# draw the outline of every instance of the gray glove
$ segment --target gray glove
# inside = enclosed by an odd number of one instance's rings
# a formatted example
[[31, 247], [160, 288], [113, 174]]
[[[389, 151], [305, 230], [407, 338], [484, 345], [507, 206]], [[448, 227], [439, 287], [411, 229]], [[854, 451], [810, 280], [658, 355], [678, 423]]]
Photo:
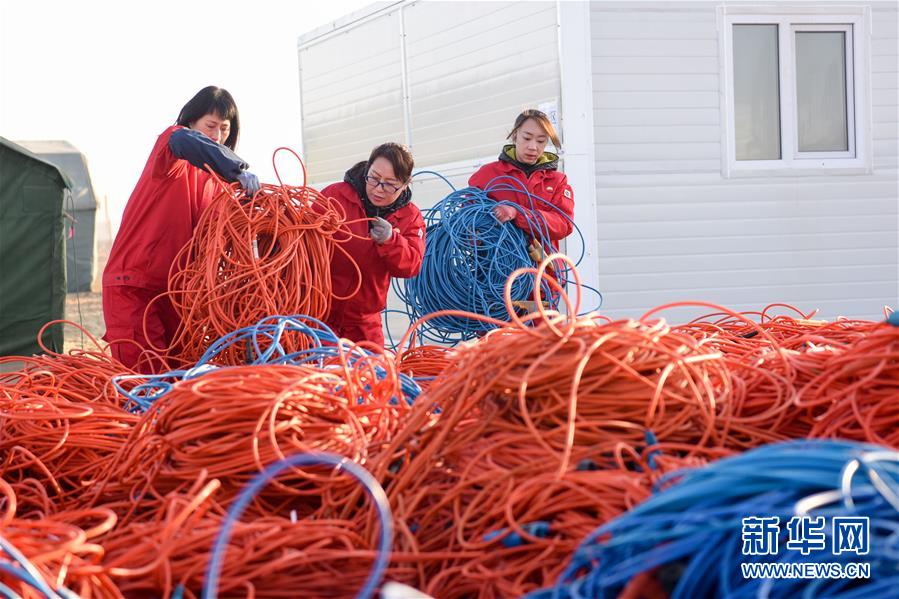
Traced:
[[254, 174], [247, 170], [243, 170], [237, 177], [237, 179], [247, 196], [252, 197], [260, 190], [261, 186], [258, 177]]
[[370, 237], [379, 245], [384, 243], [392, 237], [393, 233], [393, 226], [386, 220], [380, 217], [375, 217], [375, 222], [370, 224]]

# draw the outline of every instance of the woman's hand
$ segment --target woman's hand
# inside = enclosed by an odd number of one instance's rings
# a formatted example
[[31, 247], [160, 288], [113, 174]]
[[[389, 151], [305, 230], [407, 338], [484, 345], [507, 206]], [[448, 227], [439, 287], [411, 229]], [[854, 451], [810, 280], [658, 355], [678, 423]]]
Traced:
[[261, 186], [257, 176], [249, 171], [243, 169], [237, 177], [239, 183], [244, 190], [247, 196], [251, 198], [258, 192]]
[[502, 223], [504, 223], [514, 219], [518, 212], [513, 206], [505, 204], [497, 204], [493, 209], [493, 215]]
[[380, 217], [375, 217], [374, 221], [370, 226], [370, 237], [379, 245], [384, 243], [390, 239], [393, 235], [393, 226], [386, 220]]

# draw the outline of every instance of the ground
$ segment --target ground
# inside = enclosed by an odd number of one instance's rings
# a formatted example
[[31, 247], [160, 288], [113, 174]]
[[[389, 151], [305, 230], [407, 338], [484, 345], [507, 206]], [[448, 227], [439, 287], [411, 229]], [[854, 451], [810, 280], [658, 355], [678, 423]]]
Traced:
[[[105, 327], [103, 319], [101, 292], [83, 292], [81, 293], [71, 293], [66, 296], [65, 318], [82, 326], [99, 340], [105, 331]], [[64, 333], [65, 340], [64, 345], [66, 351], [81, 347], [92, 348], [92, 343], [77, 327], [67, 326]]]
[[[82, 326], [99, 340], [105, 331], [102, 309], [102, 294], [98, 292], [84, 292], [80, 293], [71, 293], [66, 296], [65, 318]], [[83, 348], [93, 349], [90, 341], [77, 327], [67, 326], [64, 331], [64, 347], [66, 352], [74, 348]], [[399, 342], [409, 324], [408, 318], [400, 314], [389, 314], [390, 325], [395, 342]]]

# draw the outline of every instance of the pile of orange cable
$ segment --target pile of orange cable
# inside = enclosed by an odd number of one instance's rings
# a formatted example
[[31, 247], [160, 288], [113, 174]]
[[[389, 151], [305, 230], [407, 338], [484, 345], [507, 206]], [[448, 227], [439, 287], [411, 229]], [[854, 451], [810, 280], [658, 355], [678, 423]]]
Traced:
[[[188, 488], [203, 474], [222, 480], [221, 499], [230, 500], [251, 477], [267, 465], [292, 453], [318, 450], [341, 454], [366, 467], [402, 424], [409, 405], [392, 399], [401, 395], [394, 379], [383, 385], [368, 385], [366, 390], [339, 369], [326, 370], [311, 367], [265, 365], [220, 369], [191, 380], [181, 382], [135, 425], [130, 440], [111, 463], [104, 482], [91, 491], [97, 496], [156, 497]], [[345, 489], [330, 488], [323, 491], [316, 485], [321, 479], [297, 472], [282, 477], [258, 503], [271, 513], [288, 513], [283, 510], [296, 509], [304, 516], [324, 505], [334, 513], [345, 511], [344, 503], [352, 499]], [[296, 504], [295, 499], [311, 496], [313, 501]]]
[[[1, 536], [21, 550], [51, 588], [67, 587], [84, 597], [170, 597], [182, 586], [185, 597], [198, 597], [212, 544], [239, 490], [269, 464], [293, 453], [323, 450], [342, 455], [368, 469], [388, 492], [397, 532], [388, 576], [441, 597], [514, 597], [551, 584], [585, 534], [648, 498], [662, 475], [774, 441], [808, 437], [845, 437], [898, 447], [899, 327], [866, 321], [816, 321], [808, 314], [774, 314], [775, 305], [755, 314], [739, 314], [706, 303], [711, 315], [676, 327], [663, 320], [665, 305], [636, 320], [609, 321], [593, 314], [572, 318], [547, 310], [510, 320], [480, 339], [450, 349], [425, 346], [368, 356], [340, 344], [333, 355], [301, 365], [256, 365], [219, 368], [179, 382], [143, 416], [126, 412], [109, 379], [126, 371], [100, 351], [26, 358], [23, 370], [0, 377]], [[350, 595], [359, 589], [375, 558], [378, 522], [362, 491], [345, 475], [327, 468], [292, 468], [265, 488], [234, 528], [219, 586], [223, 595], [257, 597]], [[234, 328], [258, 320], [259, 314], [237, 300], [255, 274], [236, 275], [234, 252], [217, 252], [218, 269], [185, 271], [180, 308], [194, 307], [196, 337], [181, 336], [182, 347], [205, 351], [208, 338], [228, 333], [217, 310], [226, 308]], [[271, 210], [286, 203], [273, 186], [245, 204], [234, 192], [220, 204], [243, 212], [245, 229], [211, 220], [204, 224], [251, 240], [250, 209]], [[300, 228], [262, 251], [274, 272], [283, 272], [275, 246], [292, 242], [296, 252], [334, 242], [309, 222], [310, 241]], [[433, 378], [412, 406], [405, 401], [399, 372]], [[25, 597], [38, 596], [5, 570], [0, 581]], [[223, 355], [222, 364], [241, 364], [246, 358], [239, 350]], [[577, 302], [563, 295], [569, 314], [577, 313]], [[255, 280], [268, 283], [266, 262]]]
[[428, 387], [432, 379], [437, 377], [451, 363], [454, 351], [451, 347], [428, 345], [423, 345], [409, 348], [400, 353], [397, 361], [400, 372], [415, 378], [423, 389]]
[[799, 390], [796, 401], [797, 406], [811, 409], [816, 417], [809, 436], [858, 440], [899, 448], [899, 336], [899, 327], [886, 324], [879, 324], [844, 347], [841, 351], [830, 356], [818, 373]]
[[[354, 509], [354, 517], [344, 518], [294, 517], [257, 513], [237, 523], [230, 540], [219, 586], [222, 597], [278, 597], [300, 595], [309, 597], [350, 596], [360, 588], [374, 558], [373, 544], [362, 529], [366, 506]], [[170, 597], [176, 587], [183, 586], [185, 597], [199, 597], [211, 547], [225, 518], [225, 511], [220, 501], [220, 482], [201, 473], [191, 488], [170, 492], [155, 502], [156, 510], [110, 532], [102, 541], [106, 554], [102, 571], [114, 580], [126, 597]], [[347, 482], [327, 472], [316, 473], [325, 491], [335, 484], [348, 488]]]
[[[45, 353], [31, 356], [0, 356], [0, 373], [9, 368], [14, 367], [11, 371], [0, 375], [0, 385], [9, 394], [20, 392], [55, 400], [61, 399], [80, 402], [100, 402], [117, 406], [121, 406], [121, 398], [111, 381], [113, 376], [124, 374], [135, 374], [112, 357], [103, 344], [88, 332], [74, 323], [63, 321], [51, 321], [44, 325], [38, 333], [38, 342]], [[48, 349], [41, 341], [44, 330], [51, 326], [74, 325], [84, 333], [95, 349], [74, 349], [66, 355]]]

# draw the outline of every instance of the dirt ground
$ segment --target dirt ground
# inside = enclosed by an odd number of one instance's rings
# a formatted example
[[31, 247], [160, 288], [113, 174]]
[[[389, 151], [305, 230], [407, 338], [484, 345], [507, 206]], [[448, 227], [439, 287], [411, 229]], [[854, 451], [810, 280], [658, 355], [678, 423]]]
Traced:
[[[81, 293], [71, 293], [66, 296], [65, 318], [82, 326], [91, 334], [99, 339], [105, 331], [102, 309], [102, 295], [98, 292], [83, 292]], [[64, 345], [65, 351], [75, 348], [92, 348], [92, 343], [77, 327], [67, 326], [64, 331]]]

